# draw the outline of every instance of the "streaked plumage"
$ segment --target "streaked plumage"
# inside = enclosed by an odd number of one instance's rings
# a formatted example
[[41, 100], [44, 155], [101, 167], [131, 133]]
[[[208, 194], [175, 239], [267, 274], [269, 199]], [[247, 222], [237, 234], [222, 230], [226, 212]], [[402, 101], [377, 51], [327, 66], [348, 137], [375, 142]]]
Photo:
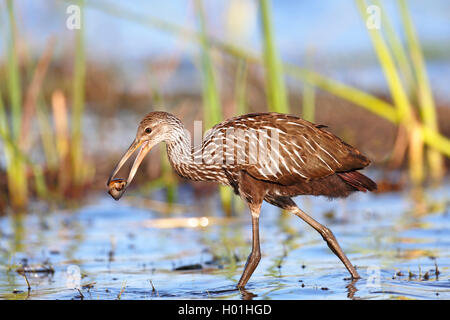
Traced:
[[[323, 195], [329, 197], [345, 197], [355, 191], [371, 191], [376, 189], [376, 184], [371, 180], [357, 171], [369, 165], [370, 161], [357, 150], [326, 130], [324, 126], [311, 123], [296, 116], [276, 113], [257, 113], [244, 115], [227, 120], [211, 128], [206, 134], [200, 146], [192, 146], [190, 136], [179, 119], [167, 112], [152, 112], [141, 121], [135, 141], [119, 163], [110, 178], [108, 184], [125, 160], [142, 144], [141, 151], [136, 160], [126, 186], [130, 183], [139, 164], [145, 155], [156, 143], [165, 142], [170, 163], [179, 175], [188, 179], [199, 181], [215, 181], [232, 187], [237, 194], [247, 201], [251, 210], [254, 233], [253, 250], [238, 286], [244, 287], [260, 259], [258, 228], [259, 210], [263, 200], [294, 213], [320, 232], [332, 250], [338, 255], [354, 278], [359, 277], [355, 269], [344, 255], [331, 231], [314, 220], [296, 206], [291, 197], [299, 195]], [[123, 189], [118, 195], [117, 200], [124, 193]]]
[[[275, 183], [273, 187], [276, 192], [291, 196], [308, 194], [315, 195], [323, 194], [330, 197], [347, 196], [349, 192], [358, 190], [362, 191], [375, 189], [375, 185], [358, 174], [349, 175], [344, 173], [364, 168], [371, 162], [357, 150], [323, 128], [295, 116], [275, 113], [255, 113], [232, 118], [213, 127], [207, 132], [200, 148], [192, 148], [190, 138], [185, 132], [184, 125], [167, 143], [167, 148], [169, 159], [175, 170], [179, 175], [188, 179], [199, 181], [213, 181], [232, 186], [236, 186], [238, 179], [239, 172], [244, 171], [254, 178], [262, 181]], [[252, 131], [264, 135], [274, 129], [278, 134], [280, 161], [278, 172], [263, 171], [270, 166], [270, 162], [260, 161], [255, 163], [254, 159], [249, 159], [249, 138], [243, 141], [241, 136], [234, 134], [237, 130]], [[194, 158], [207, 152], [208, 148], [216, 151], [220, 147], [226, 156], [227, 139], [232, 139], [234, 147], [232, 157], [233, 161], [216, 164], [195, 163]], [[336, 192], [335, 187], [328, 190], [319, 190], [307, 187], [308, 184], [314, 185], [316, 179], [324, 183], [324, 178], [337, 174], [344, 181], [348, 182], [353, 188], [361, 180], [361, 186], [354, 189], [345, 188], [345, 192]], [[245, 146], [244, 163], [238, 163], [239, 146]], [[327, 179], [330, 183], [335, 183], [334, 179]], [[174, 121], [177, 125], [182, 126], [181, 122]], [[190, 154], [185, 152], [190, 149]], [[270, 141], [271, 136], [267, 135]]]

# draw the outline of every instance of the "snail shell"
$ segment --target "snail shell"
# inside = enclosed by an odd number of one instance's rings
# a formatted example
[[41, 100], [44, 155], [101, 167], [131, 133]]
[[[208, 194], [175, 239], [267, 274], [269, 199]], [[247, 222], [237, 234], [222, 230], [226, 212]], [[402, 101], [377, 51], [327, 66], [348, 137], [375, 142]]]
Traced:
[[109, 184], [109, 189], [108, 193], [116, 200], [119, 200], [123, 194], [125, 192], [127, 183], [126, 180], [122, 179], [113, 179], [115, 180], [111, 180]]

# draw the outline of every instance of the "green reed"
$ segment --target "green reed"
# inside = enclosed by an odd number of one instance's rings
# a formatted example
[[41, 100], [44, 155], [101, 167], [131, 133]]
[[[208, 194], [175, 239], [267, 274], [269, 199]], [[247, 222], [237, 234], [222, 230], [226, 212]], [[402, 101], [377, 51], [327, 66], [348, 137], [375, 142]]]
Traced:
[[84, 0], [79, 0], [78, 3], [80, 10], [81, 28], [75, 31], [75, 57], [73, 73], [72, 102], [72, 125], [71, 150], [72, 172], [73, 182], [77, 187], [82, 185], [86, 176], [86, 167], [83, 161], [83, 138], [82, 125], [85, 103], [85, 81], [86, 67], [85, 58], [84, 37], [84, 33], [86, 26], [84, 22]]
[[236, 115], [246, 114], [248, 109], [246, 98], [247, 100], [246, 93], [247, 88], [246, 81], [247, 77], [248, 65], [246, 61], [242, 59], [239, 59], [236, 72], [235, 81], [235, 86], [234, 91], [236, 107], [235, 111]]
[[202, 83], [204, 121], [205, 127], [209, 128], [216, 124], [222, 120], [222, 113], [220, 95], [217, 84], [213, 61], [212, 62], [211, 50], [206, 30], [206, 23], [203, 5], [201, 0], [195, 0], [197, 10], [200, 29], [201, 41], [201, 59]]
[[[10, 130], [7, 121], [7, 116], [1, 93], [0, 91], [0, 139], [2, 140], [5, 154], [8, 165], [13, 161], [21, 161], [24, 165], [27, 164], [31, 167], [35, 181], [35, 186], [37, 195], [44, 199], [47, 196], [48, 192], [47, 188], [41, 167], [36, 165], [19, 149], [18, 145], [12, 138], [10, 134]], [[13, 199], [14, 195], [10, 194], [9, 196], [13, 204], [13, 209], [23, 209], [27, 202], [19, 205], [21, 206], [14, 205]], [[17, 189], [9, 189], [10, 193]]]
[[[369, 35], [381, 66], [391, 94], [398, 116], [400, 123], [407, 131], [409, 139], [410, 153], [409, 161], [411, 178], [416, 183], [421, 183], [424, 178], [422, 153], [420, 152], [422, 141], [416, 127], [417, 126], [410, 101], [391, 53], [391, 48], [388, 47], [379, 28], [368, 28]], [[367, 3], [363, 0], [356, 0], [357, 6], [364, 20], [364, 22], [367, 18], [366, 13]]]
[[[393, 57], [395, 60], [395, 62], [398, 67], [404, 81], [408, 95], [412, 100], [416, 84], [415, 85], [414, 72], [412, 66], [408, 58], [408, 54], [401, 40], [399, 35], [394, 28], [383, 5], [381, 1], [377, 0], [373, 2], [380, 8], [382, 21], [382, 27], [384, 32], [385, 30], [387, 44], [391, 48]], [[414, 100], [411, 101], [414, 103]]]
[[315, 121], [315, 88], [312, 86], [308, 84], [304, 84], [303, 91], [302, 115], [303, 118], [308, 121], [313, 122]]
[[283, 67], [280, 59], [275, 41], [275, 39], [272, 22], [272, 17], [271, 0], [260, 0], [259, 2], [260, 6], [262, 31], [264, 46], [263, 57], [266, 75], [265, 74], [267, 102], [269, 110], [282, 113], [289, 113], [289, 106], [287, 94], [287, 89], [284, 80]]
[[[197, 11], [200, 30], [201, 57], [202, 85], [204, 124], [206, 128], [210, 128], [222, 120], [222, 110], [220, 98], [220, 95], [217, 84], [214, 66], [211, 54], [211, 48], [206, 30], [206, 22], [202, 0], [196, 0], [195, 3]], [[224, 210], [227, 214], [231, 213], [232, 206], [231, 208], [233, 194], [231, 190], [223, 186], [219, 186], [219, 190]]]
[[[427, 75], [423, 56], [413, 23], [408, 11], [405, 1], [399, 1], [400, 10], [402, 18], [403, 28], [406, 32], [410, 61], [387, 16], [383, 12], [383, 25], [386, 29], [389, 47], [384, 41], [381, 31], [376, 29], [370, 29], [369, 33], [390, 89], [391, 94], [398, 111], [399, 118], [402, 125], [407, 129], [409, 137], [409, 160], [411, 180], [419, 185], [425, 178], [425, 168], [423, 158], [424, 138], [421, 127], [426, 127], [431, 130], [438, 131], [435, 107]], [[443, 159], [441, 153], [430, 148], [427, 152], [431, 175], [435, 180], [443, 177]], [[421, 115], [421, 119], [415, 116], [411, 101], [417, 101]], [[363, 17], [367, 6], [364, 0], [358, 0], [357, 5]], [[418, 94], [416, 99], [412, 94], [416, 90]], [[401, 73], [406, 84], [402, 84]], [[408, 96], [408, 85], [411, 92]], [[393, 63], [396, 58], [397, 66]]]
[[22, 107], [22, 102], [20, 72], [19, 70], [17, 48], [17, 31], [14, 10], [14, 5], [12, 0], [7, 0], [7, 7], [9, 22], [9, 28], [10, 34], [8, 46], [7, 65], [7, 73], [8, 77], [7, 81], [10, 103], [12, 120], [11, 118], [12, 126], [11, 130], [12, 134], [12, 138], [16, 141], [18, 141], [20, 135]]
[[[411, 61], [414, 68], [417, 85], [415, 86], [417, 89], [419, 107], [422, 120], [425, 127], [437, 132], [439, 131], [435, 105], [430, 84], [426, 70], [426, 66], [420, 44], [411, 16], [410, 16], [406, 1], [402, 0], [399, 0], [399, 6], [404, 29], [405, 29], [406, 37]], [[431, 149], [427, 149], [427, 158], [431, 176], [435, 179], [441, 179], [444, 173], [444, 164], [442, 155], [438, 151]]]
[[[6, 90], [8, 105], [4, 103], [4, 95], [0, 94], [0, 138], [3, 142], [3, 146], [7, 167], [8, 202], [15, 212], [24, 209], [29, 201], [29, 197], [34, 194], [39, 198], [49, 199], [49, 188], [45, 179], [43, 166], [51, 176], [56, 173], [64, 177], [64, 184], [59, 182], [53, 185], [52, 189], [58, 189], [63, 195], [67, 190], [72, 191], [73, 186], [81, 187], [88, 175], [92, 173], [92, 169], [85, 164], [82, 142], [82, 119], [84, 112], [85, 61], [83, 29], [77, 31], [75, 37], [75, 58], [72, 94], [72, 133], [70, 143], [71, 159], [62, 159], [57, 148], [57, 142], [61, 141], [60, 133], [52, 131], [51, 116], [45, 98], [42, 94], [42, 89], [47, 69], [52, 57], [54, 41], [50, 40], [45, 51], [36, 65], [31, 60], [23, 59], [26, 81], [21, 81], [19, 58], [27, 56], [26, 43], [23, 43], [23, 54], [19, 56], [16, 48], [18, 39], [13, 0], [6, 0], [8, 23], [7, 46]], [[30, 128], [35, 118], [38, 125], [40, 141], [42, 145], [46, 161], [42, 165], [34, 163], [29, 157], [30, 142], [33, 137], [30, 136]], [[54, 116], [55, 121], [67, 121], [67, 112], [62, 112], [57, 120]], [[64, 131], [66, 143], [70, 135]], [[82, 9], [84, 1], [79, 1], [79, 5]], [[22, 90], [22, 85], [26, 86], [26, 90]], [[21, 92], [25, 92], [24, 99]]]
[[[12, 0], [7, 0], [7, 6], [9, 25], [9, 35], [7, 61], [7, 84], [9, 97], [9, 101], [11, 113], [11, 127], [5, 132], [9, 132], [9, 136], [12, 142], [17, 145], [19, 143], [21, 132], [22, 110], [22, 95], [20, 73], [18, 61], [17, 44], [17, 32], [14, 11], [14, 5]], [[28, 199], [28, 187], [26, 173], [26, 165], [21, 157], [19, 157], [11, 148], [5, 147], [5, 154], [8, 160], [7, 169], [7, 173], [9, 196], [13, 207], [20, 209], [26, 206]]]
[[[372, 29], [368, 29], [373, 45], [387, 82], [397, 111], [400, 122], [408, 127], [412, 120], [412, 108], [398, 72], [389, 49], [385, 42], [383, 37], [379, 29], [373, 28]], [[366, 5], [364, 0], [357, 0], [358, 9], [359, 9], [362, 16], [365, 17], [367, 5]]]
[[[303, 101], [302, 106], [302, 117], [306, 120], [312, 122], [316, 121], [315, 120], [315, 87], [307, 83], [303, 83], [303, 93], [302, 97]], [[311, 60], [312, 58], [308, 52], [307, 57], [307, 62], [308, 66], [312, 66]]]
[[[176, 202], [178, 197], [178, 184], [177, 179], [172, 169], [166, 154], [162, 148], [159, 149], [161, 169], [160, 185], [166, 189], [166, 199], [169, 204], [172, 204]], [[163, 111], [167, 111], [165, 105], [164, 101], [163, 96], [160, 92], [157, 82], [152, 75], [152, 72], [150, 72], [150, 80], [152, 100], [153, 105], [157, 105], [159, 110]]]
[[[240, 59], [238, 61], [235, 78], [234, 96], [236, 108], [235, 109], [235, 115], [242, 115], [248, 113], [247, 98], [247, 80], [248, 64], [246, 60]], [[232, 198], [232, 207], [234, 212], [241, 212], [245, 207], [245, 203], [237, 196]]]

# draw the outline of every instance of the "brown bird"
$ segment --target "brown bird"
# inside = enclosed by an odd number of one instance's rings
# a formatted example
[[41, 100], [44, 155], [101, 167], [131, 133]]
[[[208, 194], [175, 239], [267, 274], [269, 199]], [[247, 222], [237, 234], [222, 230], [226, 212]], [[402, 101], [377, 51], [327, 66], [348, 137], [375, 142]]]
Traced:
[[[316, 125], [293, 115], [274, 113], [256, 113], [239, 116], [225, 121], [215, 126], [206, 133], [201, 145], [192, 147], [189, 133], [179, 119], [170, 113], [162, 112], [151, 112], [141, 121], [134, 141], [116, 166], [108, 180], [109, 192], [117, 201], [121, 197], [132, 180], [141, 162], [153, 146], [165, 141], [169, 160], [176, 173], [182, 177], [197, 181], [215, 181], [232, 187], [235, 193], [248, 203], [252, 218], [253, 239], [251, 252], [237, 286], [241, 289], [245, 286], [261, 259], [259, 235], [259, 221], [260, 209], [263, 201], [292, 212], [320, 233], [329, 247], [341, 260], [354, 279], [359, 278], [357, 271], [343, 252], [331, 230], [319, 223], [299, 208], [291, 198], [300, 195], [326, 196], [330, 198], [345, 197], [356, 191], [374, 191], [377, 187], [376, 183], [357, 171], [369, 165], [370, 161], [356, 149], [324, 129], [326, 126]], [[140, 149], [127, 180], [113, 178], [128, 159], [140, 146]]]

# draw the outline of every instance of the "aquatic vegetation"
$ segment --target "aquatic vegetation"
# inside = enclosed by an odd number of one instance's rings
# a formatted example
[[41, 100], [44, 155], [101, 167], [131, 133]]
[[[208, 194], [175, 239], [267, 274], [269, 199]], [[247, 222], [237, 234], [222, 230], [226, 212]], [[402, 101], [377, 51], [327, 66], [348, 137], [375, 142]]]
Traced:
[[[208, 16], [200, 0], [194, 2], [195, 19], [199, 28], [193, 29], [104, 1], [78, 1], [83, 27], [73, 32], [73, 55], [69, 61], [71, 69], [69, 86], [47, 84], [47, 70], [53, 62], [53, 52], [57, 38], [50, 39], [36, 63], [32, 60], [23, 61], [25, 56], [17, 51], [18, 43], [26, 47], [26, 41], [17, 25], [14, 1], [6, 0], [4, 4], [6, 51], [5, 86], [0, 87], [0, 129], [6, 163], [6, 175], [8, 195], [5, 199], [9, 207], [25, 209], [30, 198], [61, 200], [79, 199], [94, 181], [100, 179], [96, 175], [97, 159], [90, 159], [85, 151], [83, 127], [86, 115], [90, 110], [89, 99], [86, 95], [91, 70], [87, 66], [89, 59], [86, 52], [86, 34], [91, 31], [89, 24], [84, 24], [85, 10], [99, 10], [117, 19], [125, 19], [137, 24], [169, 33], [182, 40], [194, 43], [198, 49], [198, 70], [201, 76], [201, 95], [205, 130], [220, 121], [224, 115], [240, 114], [263, 107], [248, 104], [256, 88], [249, 76], [253, 69], [261, 67], [266, 109], [281, 112], [291, 112], [301, 105], [304, 118], [313, 121], [318, 107], [316, 97], [320, 90], [336, 96], [395, 124], [398, 129], [397, 143], [391, 155], [391, 164], [399, 165], [406, 156], [409, 164], [409, 175], [412, 181], [420, 185], [429, 178], [439, 181], [444, 175], [444, 157], [450, 157], [450, 139], [441, 134], [437, 125], [436, 105], [426, 68], [426, 63], [414, 24], [405, 1], [398, 1], [402, 30], [396, 30], [381, 1], [374, 1], [382, 10], [382, 28], [367, 30], [389, 89], [390, 99], [385, 99], [314, 71], [311, 52], [307, 52], [307, 58], [303, 66], [282, 60], [276, 44], [273, 5], [270, 0], [259, 1], [257, 7], [261, 52], [255, 52], [211, 35], [208, 31]], [[172, 203], [177, 200], [178, 180], [171, 172], [165, 156], [161, 154], [160, 175], [149, 188], [164, 187], [167, 191], [167, 201]], [[221, 70], [227, 61], [232, 61], [225, 66], [233, 66], [233, 103], [223, 102], [229, 100], [221, 88], [224, 77]], [[154, 101], [165, 105], [167, 93], [160, 90], [157, 79], [151, 74], [151, 94]], [[221, 188], [220, 193], [227, 212], [232, 212], [233, 203], [240, 203], [229, 191]], [[36, 119], [40, 139], [35, 140], [39, 146], [31, 145], [30, 124]], [[37, 148], [42, 149], [45, 160], [39, 162], [29, 155]], [[356, 5], [365, 20], [367, 3], [357, 0]], [[287, 80], [302, 82], [302, 88], [288, 84]], [[288, 99], [296, 94], [301, 94], [301, 99]]]
[[275, 112], [284, 113], [289, 113], [289, 108], [287, 90], [284, 80], [283, 66], [278, 54], [274, 36], [274, 30], [272, 20], [271, 0], [262, 0], [258, 3], [260, 4], [263, 44], [264, 42], [263, 57], [264, 65], [266, 74], [265, 75], [268, 109]]
[[[26, 209], [30, 198], [36, 196], [47, 200], [56, 199], [60, 196], [79, 194], [82, 189], [92, 177], [92, 168], [84, 155], [82, 143], [83, 136], [82, 129], [82, 122], [85, 104], [84, 95], [85, 59], [84, 54], [82, 28], [77, 32], [76, 41], [76, 51], [72, 97], [73, 101], [71, 120], [72, 131], [69, 135], [68, 120], [68, 114], [66, 106], [64, 93], [59, 90], [55, 90], [52, 95], [52, 113], [48, 109], [42, 93], [48, 69], [51, 62], [55, 44], [55, 38], [49, 38], [44, 51], [35, 66], [31, 65], [27, 68], [31, 74], [29, 82], [24, 91], [22, 87], [24, 82], [21, 78], [20, 61], [20, 55], [17, 49], [17, 44], [20, 39], [15, 17], [13, 1], [7, 1], [9, 28], [7, 70], [6, 74], [8, 93], [7, 106], [0, 91], [0, 132], [6, 160], [6, 169], [8, 184], [8, 200], [11, 208], [17, 212]], [[31, 153], [32, 125], [36, 118], [45, 160], [44, 164], [34, 162], [29, 155]], [[49, 177], [55, 173], [59, 175], [57, 187], [48, 185]], [[29, 183], [30, 170], [35, 184]], [[52, 128], [51, 117], [53, 117], [54, 131]]]
[[[203, 103], [203, 118], [205, 127], [204, 130], [207, 130], [222, 120], [222, 110], [219, 90], [217, 84], [215, 72], [211, 54], [211, 47], [209, 43], [209, 39], [206, 32], [206, 21], [203, 7], [202, 0], [197, 0], [195, 1], [200, 28], [201, 42], [201, 66], [203, 90], [202, 89]], [[233, 195], [232, 191], [227, 189], [222, 186], [219, 186], [219, 190], [225, 211], [229, 214], [231, 213], [231, 203]]]
[[[71, 145], [70, 149], [71, 161], [71, 168], [74, 187], [78, 187], [84, 184], [86, 175], [87, 175], [85, 161], [83, 158], [83, 137], [82, 126], [85, 103], [85, 85], [86, 69], [84, 39], [85, 26], [82, 26], [76, 30], [75, 41], [75, 57], [73, 73], [72, 102], [71, 133]], [[84, 21], [83, 17], [84, 7], [84, 0], [79, 0], [78, 3], [80, 10], [80, 21]]]
[[[410, 176], [414, 184], [421, 184], [425, 178], [424, 151], [424, 138], [421, 129], [423, 127], [438, 133], [436, 114], [433, 100], [420, 47], [405, 1], [399, 1], [405, 30], [407, 35], [409, 50], [410, 62], [388, 19], [385, 14], [383, 21], [387, 26], [388, 38], [392, 48], [387, 45], [379, 28], [368, 28], [370, 36], [390, 89], [394, 104], [397, 109], [399, 125], [404, 127], [408, 135]], [[443, 172], [442, 155], [436, 150], [427, 150], [429, 169], [434, 172], [433, 178], [442, 180]], [[410, 85], [409, 92], [414, 92], [417, 87], [418, 97], [415, 97], [419, 105], [422, 121], [422, 125], [414, 112], [407, 89], [400, 75], [400, 70], [405, 74], [401, 74], [406, 81], [406, 85]], [[357, 4], [362, 16], [366, 18], [367, 3], [363, 0], [358, 0]], [[414, 76], [411, 75], [411, 64], [414, 68]], [[398, 70], [397, 65], [401, 66]]]

